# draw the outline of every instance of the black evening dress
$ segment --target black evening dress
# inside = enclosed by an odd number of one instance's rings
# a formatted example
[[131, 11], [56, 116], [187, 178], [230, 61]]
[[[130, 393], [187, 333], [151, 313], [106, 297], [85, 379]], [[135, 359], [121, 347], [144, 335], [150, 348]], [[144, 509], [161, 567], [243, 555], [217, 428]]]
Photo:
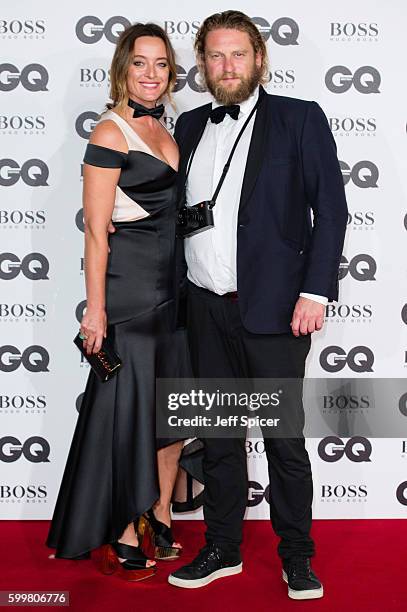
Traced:
[[173, 331], [175, 318], [175, 280], [174, 265], [176, 194], [176, 171], [161, 159], [157, 158], [124, 119], [112, 111], [106, 111], [101, 120], [112, 120], [121, 128], [130, 149], [127, 154], [89, 143], [84, 158], [85, 163], [106, 168], [121, 168], [112, 217], [116, 232], [109, 236], [110, 253], [108, 259], [106, 279], [106, 306], [109, 335], [124, 364], [117, 375], [103, 384], [91, 370], [89, 376], [58, 496], [47, 541], [48, 546], [56, 549], [56, 557], [73, 558], [119, 538], [127, 525], [152, 506], [159, 496], [156, 454], [158, 449], [171, 441], [156, 439], [155, 406], [155, 383], [157, 377], [190, 377], [188, 358], [183, 338]]

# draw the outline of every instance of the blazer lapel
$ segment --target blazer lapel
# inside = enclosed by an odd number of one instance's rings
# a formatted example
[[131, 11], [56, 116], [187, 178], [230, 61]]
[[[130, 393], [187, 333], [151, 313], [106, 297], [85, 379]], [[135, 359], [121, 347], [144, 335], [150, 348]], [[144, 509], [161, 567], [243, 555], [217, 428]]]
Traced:
[[260, 93], [261, 99], [257, 110], [250, 144], [247, 159], [243, 181], [239, 207], [239, 216], [247, 204], [256, 182], [264, 157], [264, 149], [269, 136], [270, 114], [269, 110], [268, 97], [263, 87], [260, 86]]
[[189, 127], [187, 136], [184, 141], [185, 142], [180, 143], [180, 158], [179, 177], [182, 185], [185, 183], [185, 177], [189, 161], [191, 154], [198, 144], [206, 125], [211, 109], [211, 103], [210, 103], [200, 108], [196, 117], [193, 117]]

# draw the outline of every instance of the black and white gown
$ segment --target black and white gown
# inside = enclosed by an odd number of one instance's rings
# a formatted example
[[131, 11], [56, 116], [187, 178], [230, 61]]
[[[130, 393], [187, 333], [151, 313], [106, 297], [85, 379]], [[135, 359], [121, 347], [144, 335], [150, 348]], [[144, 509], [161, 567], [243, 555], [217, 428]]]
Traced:
[[113, 120], [124, 133], [129, 149], [127, 154], [89, 143], [84, 158], [85, 163], [106, 168], [121, 168], [112, 220], [117, 231], [109, 237], [110, 253], [108, 259], [106, 278], [106, 306], [109, 335], [124, 363], [117, 376], [102, 384], [91, 370], [89, 376], [61, 485], [46, 545], [56, 549], [56, 557], [71, 558], [118, 539], [127, 525], [152, 506], [159, 496], [156, 451], [171, 441], [156, 439], [155, 406], [155, 382], [157, 377], [178, 377], [190, 376], [187, 352], [183, 337], [174, 331], [175, 313], [175, 254], [176, 170], [155, 156], [124, 119], [112, 111], [106, 111], [100, 120]]

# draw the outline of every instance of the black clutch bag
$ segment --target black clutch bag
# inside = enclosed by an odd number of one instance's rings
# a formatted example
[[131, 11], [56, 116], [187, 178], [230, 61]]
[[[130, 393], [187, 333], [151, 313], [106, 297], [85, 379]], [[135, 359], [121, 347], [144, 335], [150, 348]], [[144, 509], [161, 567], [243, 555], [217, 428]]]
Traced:
[[104, 338], [102, 344], [102, 346], [99, 352], [88, 355], [83, 346], [83, 340], [78, 332], [78, 334], [73, 341], [87, 361], [93, 370], [95, 372], [102, 382], [105, 382], [113, 377], [118, 371], [122, 365], [121, 357], [116, 353], [108, 339]]

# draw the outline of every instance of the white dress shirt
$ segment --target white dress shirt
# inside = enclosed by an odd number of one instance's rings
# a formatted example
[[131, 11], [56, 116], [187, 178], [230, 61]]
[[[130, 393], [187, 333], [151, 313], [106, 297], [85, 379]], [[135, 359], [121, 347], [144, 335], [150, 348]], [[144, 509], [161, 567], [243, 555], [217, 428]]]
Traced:
[[[188, 279], [196, 285], [209, 290], [220, 295], [237, 290], [236, 256], [237, 250], [237, 223], [240, 199], [246, 164], [256, 113], [254, 113], [237, 146], [228, 172], [213, 209], [214, 219], [214, 227], [193, 236], [185, 238], [185, 255], [188, 268]], [[240, 111], [237, 121], [227, 114], [222, 122], [215, 124], [208, 119], [204, 132], [194, 156], [186, 186], [186, 204], [191, 206], [205, 200], [210, 200], [215, 190], [232, 147], [243, 125], [257, 101], [259, 94], [258, 87], [250, 98], [240, 104]], [[300, 295], [321, 303], [327, 304], [327, 297], [304, 293]], [[220, 105], [216, 102], [212, 102], [212, 109]]]

